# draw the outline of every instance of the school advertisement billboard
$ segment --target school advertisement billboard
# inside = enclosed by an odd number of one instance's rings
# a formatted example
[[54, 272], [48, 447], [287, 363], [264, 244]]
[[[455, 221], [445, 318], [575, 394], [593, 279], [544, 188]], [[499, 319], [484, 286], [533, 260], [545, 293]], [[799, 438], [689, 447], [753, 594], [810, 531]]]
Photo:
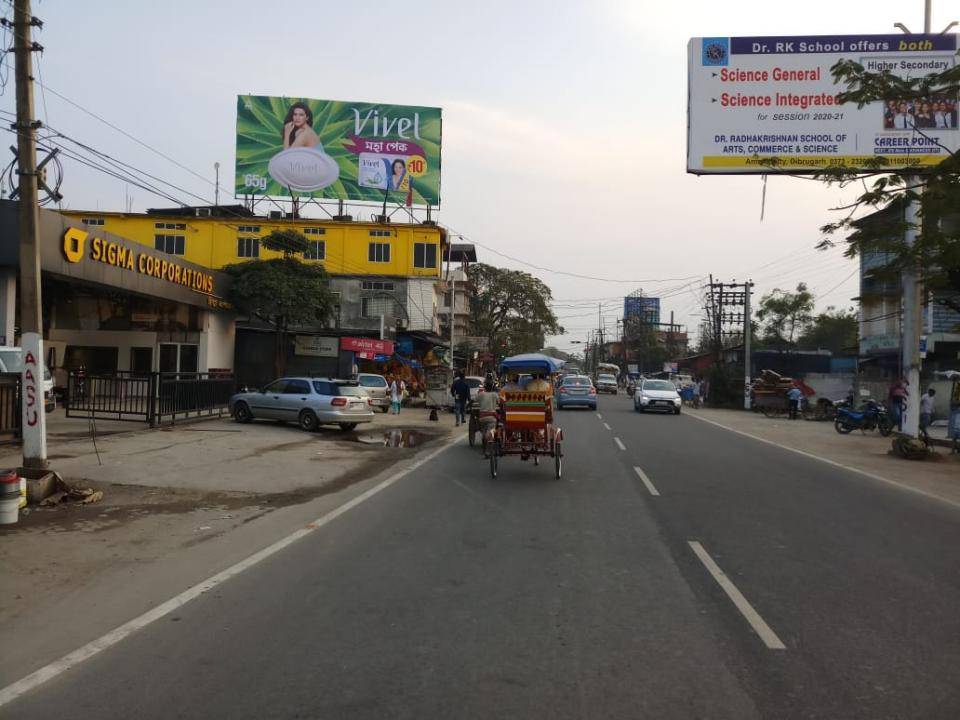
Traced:
[[936, 165], [960, 147], [957, 93], [917, 98], [892, 97], [857, 108], [855, 103], [838, 104], [837, 95], [847, 88], [834, 83], [830, 68], [840, 60], [853, 60], [871, 72], [886, 72], [907, 80], [954, 68], [958, 46], [956, 35], [911, 35], [726, 37], [692, 38], [688, 45], [688, 132], [687, 171], [694, 174], [787, 173], [814, 173], [831, 166], [862, 167], [867, 160], [882, 157], [891, 170], [921, 165]]
[[654, 297], [635, 295], [631, 295], [624, 298], [624, 320], [635, 317], [640, 318], [640, 322], [652, 324], [659, 324], [660, 320], [660, 298]]
[[410, 205], [440, 205], [441, 108], [268, 96], [240, 95], [237, 101], [236, 169], [235, 195], [301, 196], [345, 200], [401, 202]]

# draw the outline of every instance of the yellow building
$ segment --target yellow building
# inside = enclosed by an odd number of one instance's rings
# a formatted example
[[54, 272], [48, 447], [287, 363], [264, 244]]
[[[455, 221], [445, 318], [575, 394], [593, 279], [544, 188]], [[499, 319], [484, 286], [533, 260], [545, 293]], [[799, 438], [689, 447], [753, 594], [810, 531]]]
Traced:
[[281, 255], [261, 247], [258, 239], [275, 230], [292, 229], [304, 234], [312, 244], [305, 260], [321, 263], [329, 274], [334, 275], [439, 279], [445, 240], [443, 231], [435, 225], [403, 224], [382, 224], [299, 219], [289, 220], [248, 217], [222, 212], [223, 208], [202, 209], [215, 216], [185, 216], [179, 213], [171, 214], [64, 211], [64, 215], [89, 227], [114, 234], [195, 264], [215, 269], [253, 258], [265, 259]]

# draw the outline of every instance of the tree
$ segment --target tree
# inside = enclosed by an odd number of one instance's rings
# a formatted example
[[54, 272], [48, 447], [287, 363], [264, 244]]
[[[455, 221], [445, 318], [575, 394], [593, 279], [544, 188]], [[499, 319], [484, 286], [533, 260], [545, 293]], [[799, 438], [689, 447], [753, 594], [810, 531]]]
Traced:
[[260, 244], [265, 248], [272, 251], [283, 253], [284, 257], [291, 257], [295, 254], [302, 254], [306, 252], [309, 246], [309, 242], [304, 235], [295, 230], [289, 229], [283, 230], [275, 230], [260, 239]]
[[[878, 280], [897, 279], [904, 267], [919, 267], [923, 273], [926, 290], [956, 289], [960, 273], [960, 224], [958, 216], [960, 205], [960, 158], [919, 127], [911, 131], [946, 153], [945, 160], [933, 167], [898, 168], [898, 174], [893, 174], [883, 156], [878, 156], [864, 168], [835, 167], [820, 173], [819, 177], [829, 182], [848, 182], [853, 179], [874, 176], [871, 185], [851, 204], [839, 209], [845, 211], [845, 217], [822, 227], [826, 237], [821, 246], [833, 245], [831, 235], [846, 230], [847, 256], [852, 257], [865, 253], [884, 253], [887, 263], [871, 272]], [[851, 60], [842, 60], [832, 67], [835, 82], [844, 84], [847, 88], [837, 96], [840, 102], [856, 104], [858, 108], [891, 98], [907, 101], [933, 97], [956, 97], [960, 88], [960, 64], [941, 72], [905, 80], [886, 71], [877, 73], [867, 71], [861, 64]], [[911, 247], [902, 240], [908, 227], [903, 211], [907, 200], [919, 199], [920, 219], [916, 241]], [[883, 209], [866, 222], [855, 217], [859, 211]], [[909, 185], [906, 173], [921, 177], [924, 192], [918, 193], [919, 185]]]
[[814, 296], [807, 288], [806, 283], [799, 283], [796, 288], [796, 292], [788, 292], [777, 288], [760, 299], [757, 317], [761, 324], [761, 332], [760, 337], [763, 342], [776, 347], [792, 346], [795, 339], [802, 334], [813, 318]]
[[275, 374], [280, 377], [284, 372], [286, 356], [285, 335], [290, 328], [326, 323], [334, 306], [334, 297], [329, 288], [329, 277], [321, 265], [307, 264], [289, 255], [282, 258], [249, 261], [228, 266], [223, 270], [233, 277], [229, 299], [241, 313], [268, 323], [276, 332]]
[[552, 346], [548, 346], [540, 350], [540, 353], [566, 362], [577, 361], [580, 359], [576, 356], [560, 350]]
[[831, 306], [814, 317], [809, 325], [799, 337], [798, 344], [809, 349], [826, 349], [835, 354], [842, 353], [858, 346], [858, 315], [853, 309], [837, 310]]
[[525, 272], [500, 268], [481, 263], [470, 265], [467, 275], [474, 288], [474, 295], [471, 299], [471, 321], [475, 335], [488, 338], [490, 350], [500, 355], [534, 352], [543, 346], [546, 335], [562, 334], [563, 330], [551, 308], [552, 294], [549, 287], [539, 279]]

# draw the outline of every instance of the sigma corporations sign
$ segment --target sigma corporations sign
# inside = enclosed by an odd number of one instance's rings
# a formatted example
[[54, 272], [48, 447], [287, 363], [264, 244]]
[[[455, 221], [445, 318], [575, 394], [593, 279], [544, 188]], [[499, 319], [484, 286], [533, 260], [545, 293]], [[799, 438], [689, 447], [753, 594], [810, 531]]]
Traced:
[[688, 45], [688, 172], [728, 174], [781, 172], [810, 174], [831, 166], [862, 167], [866, 161], [882, 156], [892, 169], [921, 165], [936, 165], [960, 147], [957, 93], [916, 99], [892, 97], [857, 108], [855, 103], [838, 104], [837, 94], [847, 88], [835, 84], [830, 69], [839, 60], [853, 60], [872, 72], [887, 71], [906, 80], [954, 68], [958, 46], [956, 35], [873, 35], [867, 36], [759, 37], [692, 38]]
[[393, 201], [436, 206], [440, 203], [441, 112], [439, 108], [262, 96], [239, 96], [237, 108], [237, 157], [235, 190], [237, 195], [252, 194], [285, 196], [300, 195], [347, 200]]

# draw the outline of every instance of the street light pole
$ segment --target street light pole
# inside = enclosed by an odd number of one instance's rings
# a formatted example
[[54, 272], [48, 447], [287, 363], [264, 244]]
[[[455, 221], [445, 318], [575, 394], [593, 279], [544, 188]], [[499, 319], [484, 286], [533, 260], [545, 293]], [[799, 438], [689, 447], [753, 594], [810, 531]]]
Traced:
[[24, 468], [47, 468], [46, 432], [43, 383], [44, 373], [42, 339], [41, 276], [38, 235], [39, 215], [36, 152], [36, 125], [34, 121], [32, 53], [35, 49], [31, 37], [32, 26], [41, 24], [31, 14], [30, 0], [16, 0], [14, 6], [14, 49], [15, 55], [17, 154], [19, 181], [18, 223], [19, 227], [20, 303], [20, 319], [23, 366], [21, 382], [22, 452]]

